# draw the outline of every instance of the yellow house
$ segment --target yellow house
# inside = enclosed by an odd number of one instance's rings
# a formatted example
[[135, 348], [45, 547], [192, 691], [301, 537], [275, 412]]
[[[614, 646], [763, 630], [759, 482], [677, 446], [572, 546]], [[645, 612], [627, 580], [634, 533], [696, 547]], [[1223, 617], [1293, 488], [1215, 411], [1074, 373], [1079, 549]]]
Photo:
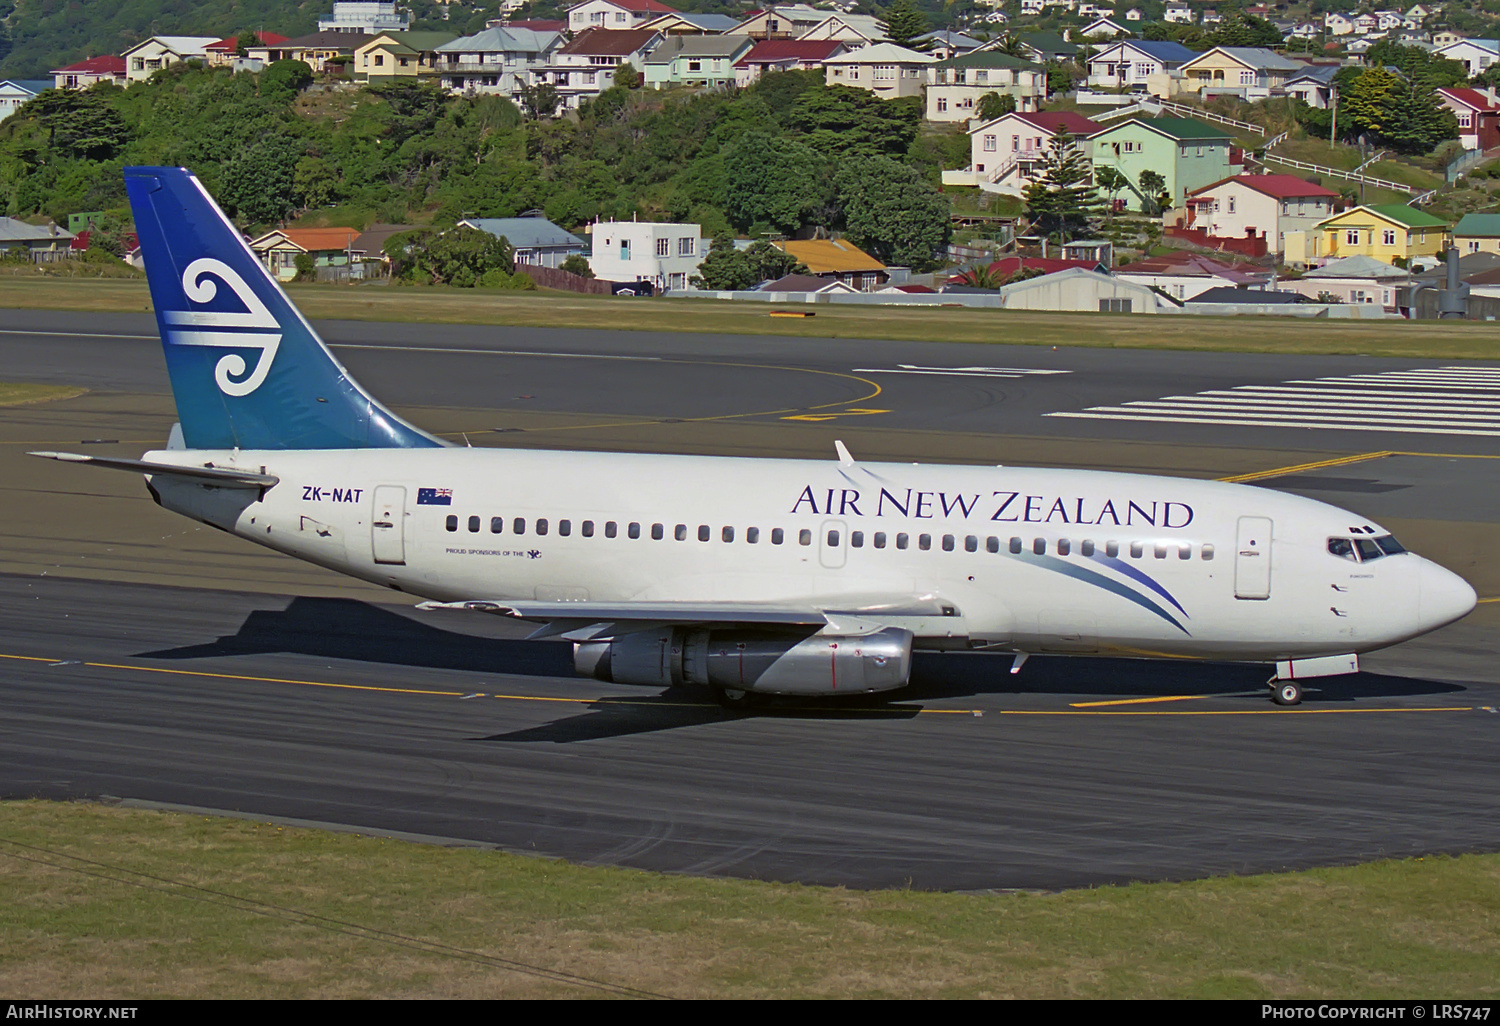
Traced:
[[457, 38], [455, 34], [436, 32], [399, 32], [392, 31], [378, 34], [354, 50], [353, 74], [357, 81], [366, 81], [427, 76], [436, 73], [436, 48]]
[[1463, 216], [1452, 231], [1454, 247], [1463, 255], [1482, 252], [1500, 255], [1500, 215], [1470, 213]]
[[1173, 93], [1202, 93], [1206, 90], [1221, 94], [1233, 94], [1251, 102], [1268, 98], [1272, 89], [1280, 88], [1290, 77], [1306, 70], [1306, 65], [1291, 60], [1268, 49], [1249, 47], [1216, 47], [1182, 64], [1179, 70], [1180, 77], [1173, 82]]
[[1386, 263], [1395, 263], [1398, 259], [1409, 264], [1413, 257], [1434, 257], [1447, 248], [1449, 224], [1441, 219], [1403, 204], [1386, 204], [1355, 207], [1320, 221], [1314, 228], [1302, 233], [1288, 233], [1286, 259], [1287, 264], [1320, 265], [1326, 261], [1365, 254]]

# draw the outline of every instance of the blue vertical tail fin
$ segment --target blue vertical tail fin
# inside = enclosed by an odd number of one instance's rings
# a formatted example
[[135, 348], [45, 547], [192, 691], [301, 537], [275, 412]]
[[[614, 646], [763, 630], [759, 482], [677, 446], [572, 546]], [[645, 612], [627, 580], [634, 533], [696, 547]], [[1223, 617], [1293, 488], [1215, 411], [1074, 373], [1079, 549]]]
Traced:
[[182, 168], [126, 167], [126, 184], [185, 443], [195, 449], [311, 449], [435, 447], [447, 444], [400, 419], [367, 394], [340, 365], [193, 174]]

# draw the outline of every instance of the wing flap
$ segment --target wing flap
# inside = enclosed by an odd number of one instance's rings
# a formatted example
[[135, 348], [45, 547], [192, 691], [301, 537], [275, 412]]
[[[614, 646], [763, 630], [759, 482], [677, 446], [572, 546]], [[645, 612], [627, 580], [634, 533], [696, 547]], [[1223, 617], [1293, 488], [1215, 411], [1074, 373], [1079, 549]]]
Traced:
[[181, 466], [136, 460], [55, 452], [31, 452], [27, 455], [64, 462], [86, 464], [112, 469], [131, 471], [152, 475], [165, 475], [183, 477], [222, 487], [267, 488], [280, 482], [278, 476], [233, 468], [215, 467], [211, 465], [199, 466]]

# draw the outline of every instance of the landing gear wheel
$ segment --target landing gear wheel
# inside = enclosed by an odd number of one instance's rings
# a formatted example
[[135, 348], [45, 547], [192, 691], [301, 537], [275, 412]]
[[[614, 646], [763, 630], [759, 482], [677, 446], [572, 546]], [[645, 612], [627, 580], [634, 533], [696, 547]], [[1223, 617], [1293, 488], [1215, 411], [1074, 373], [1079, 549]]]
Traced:
[[762, 696], [747, 690], [715, 687], [712, 691], [717, 702], [724, 708], [735, 711], [747, 711], [760, 705]]
[[1300, 704], [1302, 697], [1300, 685], [1294, 681], [1282, 680], [1272, 683], [1272, 698], [1276, 704], [1284, 706], [1294, 706]]

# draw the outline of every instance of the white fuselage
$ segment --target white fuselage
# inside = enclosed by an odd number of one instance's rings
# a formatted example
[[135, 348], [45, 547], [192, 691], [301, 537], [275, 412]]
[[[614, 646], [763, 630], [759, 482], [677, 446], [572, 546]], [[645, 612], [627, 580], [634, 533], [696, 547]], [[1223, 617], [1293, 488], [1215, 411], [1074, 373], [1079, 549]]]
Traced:
[[[1270, 661], [1366, 651], [1395, 643], [1459, 618], [1473, 606], [1473, 591], [1460, 578], [1411, 553], [1360, 561], [1330, 553], [1329, 539], [1385, 535], [1362, 517], [1316, 501], [1256, 487], [1164, 477], [1068, 470], [456, 448], [250, 452], [158, 451], [144, 457], [156, 462], [261, 470], [281, 479], [270, 489], [216, 488], [157, 474], [151, 485], [163, 505], [281, 552], [415, 595], [442, 601], [667, 602], [787, 603], [867, 610], [860, 616], [911, 630], [920, 646], [991, 646], [1023, 652], [1085, 652]], [[868, 611], [915, 595], [937, 600], [944, 614]]]

